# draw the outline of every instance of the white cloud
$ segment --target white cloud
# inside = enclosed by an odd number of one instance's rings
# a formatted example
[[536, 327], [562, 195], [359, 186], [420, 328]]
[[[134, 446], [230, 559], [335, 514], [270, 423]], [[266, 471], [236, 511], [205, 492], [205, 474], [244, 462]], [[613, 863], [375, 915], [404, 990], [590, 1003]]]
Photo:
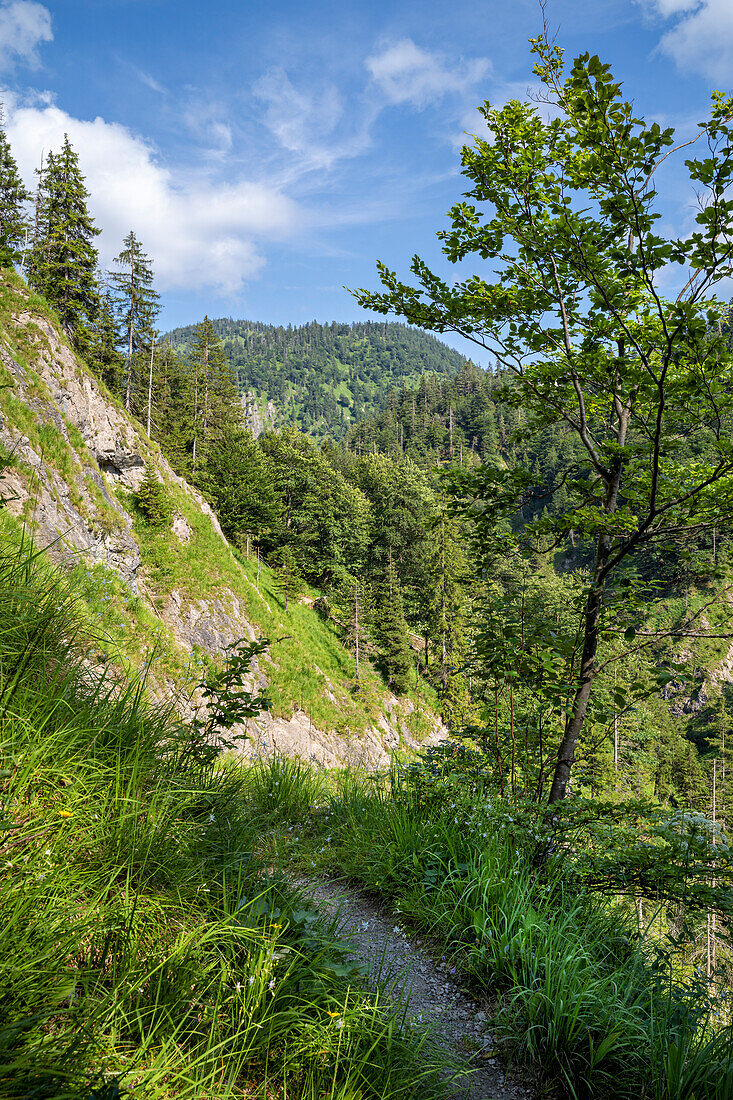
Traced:
[[674, 59], [681, 69], [700, 72], [710, 79], [720, 82], [723, 90], [729, 89], [733, 83], [733, 3], [729, 0], [645, 0], [644, 6], [647, 11], [665, 18], [677, 17], [676, 24], [663, 34], [659, 44], [661, 51]]
[[700, 4], [701, 0], [637, 0], [646, 11], [650, 14], [658, 15], [665, 18], [695, 9]]
[[133, 71], [140, 82], [156, 93], [166, 95], [166, 88], [161, 84], [149, 73], [134, 66], [131, 67]]
[[253, 85], [254, 95], [265, 104], [264, 122], [283, 148], [295, 155], [305, 169], [330, 169], [337, 160], [355, 156], [369, 145], [369, 133], [375, 111], [364, 103], [355, 125], [347, 115], [341, 95], [334, 85], [295, 87], [285, 70], [279, 67], [270, 70]]
[[221, 110], [214, 104], [198, 101], [185, 109], [184, 118], [186, 124], [193, 135], [209, 147], [208, 151], [220, 156], [231, 149], [233, 142], [232, 127], [223, 119]]
[[368, 57], [365, 63], [374, 83], [389, 103], [423, 108], [451, 93], [466, 94], [490, 74], [491, 64], [488, 59], [480, 58], [456, 64], [439, 54], [419, 47], [409, 37], [384, 46], [381, 51]]
[[264, 263], [257, 240], [278, 239], [293, 231], [299, 219], [296, 204], [275, 189], [250, 180], [216, 183], [202, 175], [180, 180], [161, 162], [150, 144], [126, 128], [98, 117], [91, 121], [75, 119], [50, 102], [19, 103], [6, 93], [8, 136], [27, 184], [34, 186], [33, 173], [42, 153], [59, 148], [67, 132], [90, 191], [90, 208], [103, 234], [99, 239], [100, 261], [106, 267], [120, 249], [122, 238], [132, 227], [152, 260], [159, 290], [209, 287], [225, 294], [236, 292]]
[[11, 0], [0, 5], [0, 69], [6, 69], [17, 61], [22, 61], [34, 68], [39, 64], [38, 47], [43, 43], [53, 41], [51, 15], [47, 8], [34, 0]]

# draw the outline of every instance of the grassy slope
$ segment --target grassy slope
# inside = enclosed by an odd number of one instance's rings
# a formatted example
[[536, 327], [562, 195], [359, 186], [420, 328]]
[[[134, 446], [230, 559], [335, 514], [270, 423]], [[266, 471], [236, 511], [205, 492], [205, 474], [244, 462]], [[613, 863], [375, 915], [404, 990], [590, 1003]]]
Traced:
[[[150, 705], [135, 680], [115, 686], [106, 675], [89, 672], [85, 608], [74, 588], [26, 550], [0, 549], [0, 1095], [5, 1100], [116, 1100], [129, 1090], [150, 1100], [220, 1100], [283, 1096], [344, 1100], [435, 1096], [438, 1059], [423, 1048], [422, 1039], [401, 1029], [398, 1010], [385, 1011], [353, 986], [355, 975], [331, 927], [320, 922], [281, 878], [268, 871], [273, 852], [262, 842], [263, 824], [276, 822], [278, 811], [262, 803], [261, 768], [243, 772], [207, 763], [205, 749], [170, 712]], [[318, 781], [291, 763], [277, 764], [283, 789], [296, 783], [301, 813], [318, 795]]]
[[[356, 668], [332, 626], [320, 619], [311, 608], [292, 601], [286, 613], [274, 585], [272, 571], [261, 565], [259, 593], [255, 587], [256, 562], [234, 558], [194, 499], [171, 478], [165, 478], [173, 510], [184, 516], [193, 533], [189, 543], [182, 543], [170, 532], [152, 531], [136, 511], [131, 493], [117, 489], [119, 502], [134, 515], [134, 534], [142, 549], [145, 587], [151, 599], [148, 603], [133, 596], [114, 572], [99, 565], [80, 564], [75, 576], [88, 607], [89, 617], [98, 625], [102, 648], [118, 661], [138, 669], [154, 652], [153, 684], [174, 680], [180, 686], [193, 681], [206, 654], [196, 652], [191, 659], [157, 615], [174, 588], [185, 598], [213, 600], [233, 592], [248, 620], [263, 634], [274, 640], [267, 669], [276, 716], [290, 716], [296, 707], [303, 709], [320, 729], [359, 736], [377, 718], [388, 692], [382, 679], [374, 670], [362, 676], [361, 691], [352, 691]], [[85, 476], [85, 498], [75, 488], [74, 477], [80, 466], [97, 469], [77, 428], [67, 422], [69, 443], [51, 422], [47, 421], [13, 393], [11, 373], [3, 367], [0, 409], [9, 424], [17, 428], [70, 487], [71, 501], [99, 532], [120, 522], [89, 475]], [[12, 316], [25, 309], [55, 323], [54, 312], [15, 275], [4, 276], [0, 293], [0, 338], [31, 379], [30, 395], [46, 401], [51, 398], [34, 365], [36, 355], [46, 342], [40, 330], [15, 324]], [[429, 728], [422, 715], [436, 713], [436, 695], [424, 684], [411, 694], [416, 707], [408, 722], [417, 737]], [[135, 425], [141, 454], [160, 468], [160, 449]], [[19, 538], [19, 529], [6, 514], [0, 523]], [[95, 378], [95, 383], [121, 414], [120, 405]], [[32, 471], [21, 470], [32, 496]], [[32, 503], [26, 511], [32, 529]], [[80, 361], [79, 372], [90, 373]]]

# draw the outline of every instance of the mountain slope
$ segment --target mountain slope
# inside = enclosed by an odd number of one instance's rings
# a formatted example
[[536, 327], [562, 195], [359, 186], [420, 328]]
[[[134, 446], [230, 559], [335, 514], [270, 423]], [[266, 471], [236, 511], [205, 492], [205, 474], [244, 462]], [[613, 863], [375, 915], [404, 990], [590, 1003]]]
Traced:
[[[274, 406], [264, 418], [275, 427], [290, 423], [316, 437], [341, 438], [352, 423], [383, 408], [390, 390], [399, 384], [413, 385], [427, 373], [449, 378], [457, 375], [468, 360], [430, 334], [394, 322], [336, 323], [285, 327], [229, 318], [213, 321], [216, 334], [222, 339], [226, 354], [236, 373], [241, 391], [249, 395], [248, 403], [255, 418], [267, 413], [268, 401]], [[193, 339], [194, 325], [175, 329], [162, 338], [184, 353]]]
[[[7, 467], [0, 485], [7, 506], [0, 510], [0, 529], [6, 539], [19, 540], [22, 522], [55, 562], [72, 571], [87, 616], [99, 639], [99, 662], [148, 669], [148, 684], [157, 697], [177, 695], [183, 708], [208, 661], [237, 639], [265, 635], [274, 641], [257, 674], [268, 686], [274, 710], [251, 723], [249, 752], [270, 751], [275, 747], [329, 764], [350, 760], [372, 765], [385, 763], [392, 748], [415, 746], [421, 738], [442, 735], [428, 696], [395, 699], [375, 672], [370, 672], [355, 693], [353, 660], [331, 628], [305, 603], [293, 601], [285, 612], [269, 569], [252, 562], [235, 557], [204, 498], [174, 473], [155, 445], [70, 350], [47, 306], [15, 276], [4, 276], [0, 296], [0, 444]], [[135, 497], [148, 467], [153, 470], [168, 500], [173, 521], [162, 529], [149, 525]]]

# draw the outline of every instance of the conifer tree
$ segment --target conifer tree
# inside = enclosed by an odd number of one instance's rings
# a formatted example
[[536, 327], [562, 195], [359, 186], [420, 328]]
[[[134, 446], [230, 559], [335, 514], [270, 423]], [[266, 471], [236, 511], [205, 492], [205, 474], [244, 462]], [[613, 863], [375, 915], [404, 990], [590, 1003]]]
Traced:
[[127, 411], [132, 411], [136, 360], [142, 356], [146, 359], [153, 337], [154, 323], [159, 311], [159, 295], [153, 288], [153, 272], [151, 263], [132, 229], [123, 240], [123, 249], [113, 262], [120, 268], [110, 273], [111, 280], [116, 292], [121, 333], [126, 351], [126, 362], [124, 386], [124, 403]]
[[152, 438], [159, 442], [175, 470], [183, 476], [191, 478], [191, 457], [193, 437], [190, 367], [167, 342], [160, 347], [157, 357], [157, 371], [155, 400], [156, 412], [152, 427]]
[[274, 564], [275, 570], [275, 586], [284, 600], [284, 609], [287, 613], [289, 599], [299, 594], [302, 583], [302, 578], [292, 551], [287, 545], [280, 551]]
[[265, 533], [278, 525], [282, 506], [276, 495], [273, 477], [264, 454], [254, 441], [250, 432], [237, 425], [226, 424], [220, 436], [209, 445], [199, 481], [201, 487], [214, 507], [223, 530], [228, 539], [237, 545], [242, 545], [250, 535], [258, 544]]
[[226, 357], [222, 343], [210, 318], [206, 316], [195, 328], [190, 358], [193, 393], [193, 435], [192, 476], [205, 462], [206, 452], [211, 441], [221, 438], [226, 426], [241, 423], [241, 406], [232, 369]]
[[354, 655], [355, 659], [357, 685], [360, 681], [361, 662], [368, 647], [368, 640], [365, 625], [369, 615], [369, 595], [366, 585], [359, 577], [355, 577], [349, 591], [344, 594], [349, 601], [349, 615], [344, 639], [347, 646]]
[[36, 222], [36, 235], [33, 243], [29, 281], [57, 310], [64, 329], [82, 353], [88, 351], [91, 327], [99, 310], [99, 290], [97, 280], [97, 250], [93, 242], [100, 231], [95, 227], [87, 206], [88, 195], [79, 166], [78, 156], [65, 135], [61, 152], [50, 154], [40, 178]]
[[389, 686], [399, 695], [407, 691], [412, 661], [408, 639], [401, 592], [392, 561], [390, 557], [381, 589], [378, 596], [376, 630], [380, 661]]
[[160, 480], [152, 466], [146, 465], [144, 477], [135, 495], [137, 505], [149, 524], [155, 528], [163, 528], [169, 524], [172, 516], [172, 505], [166, 488]]
[[2, 107], [0, 104], [0, 268], [8, 268], [21, 261], [21, 252], [29, 230], [29, 221], [24, 208], [32, 196], [21, 180], [5, 131]]
[[103, 287], [100, 296], [100, 306], [90, 338], [89, 357], [89, 364], [101, 378], [112, 393], [117, 394], [121, 391], [124, 375], [124, 360], [118, 348], [118, 329], [113, 302], [109, 287]]

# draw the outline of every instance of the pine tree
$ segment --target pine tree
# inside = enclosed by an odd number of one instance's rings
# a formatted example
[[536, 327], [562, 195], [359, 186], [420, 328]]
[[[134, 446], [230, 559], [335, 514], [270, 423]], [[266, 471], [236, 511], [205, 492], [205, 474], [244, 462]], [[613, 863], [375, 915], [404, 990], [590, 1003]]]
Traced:
[[59, 154], [49, 154], [44, 170], [40, 173], [35, 237], [32, 250], [29, 281], [57, 310], [62, 326], [82, 353], [88, 352], [92, 326], [99, 310], [99, 289], [97, 279], [97, 250], [92, 241], [100, 231], [95, 227], [87, 206], [88, 195], [77, 157], [66, 134]]
[[377, 602], [378, 621], [375, 623], [380, 661], [389, 686], [398, 694], [406, 693], [409, 685], [409, 676], [412, 663], [403, 606], [402, 596], [392, 561], [390, 557]]
[[[159, 295], [153, 288], [154, 277], [151, 263], [132, 229], [123, 240], [123, 249], [113, 262], [120, 268], [109, 274], [117, 296], [117, 306], [122, 337], [126, 351], [126, 361], [124, 385], [124, 402], [126, 410], [140, 413], [144, 403], [139, 397], [138, 401], [133, 401], [133, 388], [142, 374], [141, 370], [136, 371], [136, 362], [140, 366], [139, 360], [144, 358], [146, 363], [153, 337], [154, 323], [159, 311]], [[138, 407], [133, 410], [133, 403]]]
[[117, 394], [121, 391], [124, 375], [124, 360], [118, 348], [118, 329], [113, 302], [109, 288], [105, 286], [100, 295], [100, 306], [90, 338], [89, 347], [89, 364], [101, 378], [112, 393]]
[[287, 613], [289, 599], [299, 594], [302, 584], [302, 578], [298, 568], [296, 560], [291, 549], [287, 546], [282, 548], [273, 564], [275, 569], [275, 586], [284, 600], [284, 609]]
[[167, 491], [163, 483], [159, 479], [152, 466], [146, 465], [144, 477], [135, 495], [136, 504], [150, 525], [155, 528], [163, 528], [170, 523], [172, 516], [172, 505]]
[[195, 328], [190, 358], [193, 393], [193, 437], [192, 476], [196, 476], [197, 468], [204, 465], [209, 444], [222, 436], [226, 426], [240, 423], [242, 414], [234, 375], [225, 353], [221, 339], [217, 335], [212, 321], [206, 316]]
[[2, 105], [0, 103], [0, 268], [8, 268], [21, 261], [21, 254], [29, 229], [29, 221], [24, 206], [32, 197], [21, 180], [4, 128]]

